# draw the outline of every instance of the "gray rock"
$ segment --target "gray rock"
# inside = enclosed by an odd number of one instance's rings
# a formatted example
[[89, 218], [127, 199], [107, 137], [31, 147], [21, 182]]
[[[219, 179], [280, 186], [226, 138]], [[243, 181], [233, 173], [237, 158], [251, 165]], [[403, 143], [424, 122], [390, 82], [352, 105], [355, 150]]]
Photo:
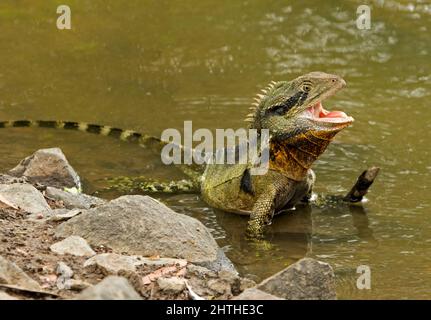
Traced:
[[137, 265], [155, 266], [160, 267], [172, 265], [178, 265], [183, 266], [187, 265], [187, 260], [183, 259], [165, 258], [156, 258], [158, 259], [144, 257], [136, 256], [135, 256], [137, 260], [136, 265], [139, 266]]
[[36, 281], [31, 278], [15, 264], [11, 262], [0, 256], [0, 283], [5, 284], [13, 285], [21, 288], [29, 290], [40, 291], [41, 289], [40, 285]]
[[81, 214], [58, 226], [56, 230], [56, 236], [65, 237], [72, 235], [79, 235], [84, 237], [94, 246], [105, 245], [117, 252], [126, 252], [133, 255], [152, 256], [158, 255], [166, 257], [182, 258], [192, 262], [203, 263], [216, 260], [219, 248], [213, 237], [204, 225], [197, 220], [188, 216], [176, 213], [164, 205], [148, 196], [123, 196], [95, 208], [87, 210]]
[[48, 220], [51, 221], [65, 221], [70, 219], [82, 213], [82, 210], [80, 209], [75, 209], [71, 210], [65, 209], [54, 209], [56, 210], [52, 210], [50, 215], [48, 216]]
[[38, 222], [55, 221], [65, 221], [81, 213], [81, 209], [75, 209], [71, 210], [62, 208], [57, 208], [59, 209], [53, 209], [49, 211], [45, 211], [41, 213], [37, 213], [29, 214], [27, 217], [27, 219]]
[[68, 209], [76, 209], [74, 208], [83, 209], [88, 209], [95, 206], [100, 205], [106, 202], [106, 200], [80, 193], [75, 194], [75, 193], [68, 192], [54, 187], [47, 187], [45, 193], [46, 196], [51, 199], [63, 202], [64, 206]]
[[238, 274], [238, 273], [232, 262], [227, 258], [223, 250], [219, 249], [217, 252], [217, 256], [216, 260], [197, 263], [198, 264], [208, 269], [216, 271], [226, 270], [227, 271]]
[[61, 276], [65, 278], [72, 278], [74, 274], [73, 270], [67, 265], [63, 262], [58, 262], [57, 265], [56, 271], [57, 275]]
[[13, 208], [17, 209], [21, 209], [28, 213], [35, 214], [46, 212], [51, 210], [44, 197], [36, 188], [29, 184], [14, 183], [12, 184], [0, 184], [0, 201]]
[[140, 300], [142, 299], [132, 286], [129, 283], [126, 278], [115, 276], [109, 276], [96, 285], [88, 288], [76, 296], [76, 300]]
[[160, 289], [167, 292], [175, 294], [177, 294], [181, 292], [186, 288], [186, 284], [184, 279], [178, 277], [164, 278], [162, 277], [157, 279], [157, 283]]
[[207, 281], [207, 285], [209, 289], [215, 292], [220, 295], [232, 296], [231, 288], [231, 285], [226, 281], [221, 279], [215, 278], [217, 279], [211, 279]]
[[19, 178], [12, 176], [4, 174], [0, 174], [0, 184], [4, 184], [21, 183], [28, 183], [28, 180], [25, 178]]
[[135, 272], [136, 270], [136, 266], [138, 262], [137, 258], [129, 256], [121, 255], [113, 253], [102, 253], [104, 254], [99, 254], [85, 261], [84, 266], [86, 268], [93, 271], [100, 270], [103, 274], [108, 275], [117, 275], [120, 271]]
[[245, 290], [241, 293], [241, 294], [233, 298], [232, 300], [285, 300], [283, 299], [265, 292], [260, 290], [256, 288], [250, 288]]
[[82, 280], [76, 279], [69, 279], [64, 282], [64, 288], [68, 290], [79, 291], [81, 291], [91, 286], [92, 285]]
[[271, 294], [289, 300], [331, 300], [336, 299], [335, 282], [335, 277], [332, 267], [328, 264], [309, 258], [304, 258], [276, 274], [266, 279], [259, 284], [256, 288]]
[[32, 155], [21, 161], [16, 167], [9, 171], [9, 174], [16, 177], [25, 177], [33, 183], [39, 183], [43, 185], [56, 187], [61, 189], [66, 187], [71, 188], [75, 187], [79, 189], [81, 188], [80, 180], [78, 175], [68, 162], [60, 148], [51, 148], [49, 149], [42, 149], [37, 151]]
[[0, 300], [18, 300], [18, 299], [2, 291], [0, 291]]
[[65, 239], [50, 246], [51, 251], [61, 255], [68, 254], [76, 256], [84, 256], [88, 257], [93, 256], [96, 254], [91, 248], [86, 241], [86, 240], [78, 236], [70, 236]]

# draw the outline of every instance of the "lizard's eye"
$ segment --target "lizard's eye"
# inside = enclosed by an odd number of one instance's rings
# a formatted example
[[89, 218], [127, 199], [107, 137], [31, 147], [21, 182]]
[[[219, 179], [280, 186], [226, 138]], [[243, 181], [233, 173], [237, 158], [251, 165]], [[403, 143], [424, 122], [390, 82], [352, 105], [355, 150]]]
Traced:
[[305, 92], [309, 92], [311, 89], [311, 85], [309, 84], [303, 84], [302, 86], [302, 90]]

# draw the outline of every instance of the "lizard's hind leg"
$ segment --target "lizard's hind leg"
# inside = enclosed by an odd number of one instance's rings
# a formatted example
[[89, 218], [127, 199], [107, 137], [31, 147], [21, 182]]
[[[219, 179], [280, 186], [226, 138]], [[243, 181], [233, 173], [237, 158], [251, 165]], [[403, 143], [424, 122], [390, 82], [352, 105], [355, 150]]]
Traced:
[[127, 193], [133, 192], [152, 193], [195, 193], [199, 192], [199, 186], [195, 185], [197, 184], [191, 180], [182, 180], [165, 182], [147, 178], [142, 176], [138, 177], [129, 177], [121, 176], [119, 177], [111, 178], [107, 179], [109, 184], [107, 188], [109, 190], [113, 190], [122, 192]]

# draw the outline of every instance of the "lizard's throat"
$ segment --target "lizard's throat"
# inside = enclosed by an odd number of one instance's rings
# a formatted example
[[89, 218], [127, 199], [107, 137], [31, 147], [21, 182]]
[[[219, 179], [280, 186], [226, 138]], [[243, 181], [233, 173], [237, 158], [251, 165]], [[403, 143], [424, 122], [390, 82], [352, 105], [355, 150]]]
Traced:
[[285, 141], [270, 141], [270, 169], [281, 172], [290, 178], [297, 181], [302, 181], [306, 176], [307, 172], [311, 167], [315, 160], [324, 152], [331, 141], [338, 131], [307, 131]]

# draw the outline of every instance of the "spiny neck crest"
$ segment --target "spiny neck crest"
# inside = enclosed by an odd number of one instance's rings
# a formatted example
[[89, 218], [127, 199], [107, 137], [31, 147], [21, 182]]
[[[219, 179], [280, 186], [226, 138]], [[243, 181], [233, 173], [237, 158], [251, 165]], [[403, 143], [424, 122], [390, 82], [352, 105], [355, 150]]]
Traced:
[[256, 129], [260, 130], [260, 116], [259, 114], [265, 101], [267, 97], [271, 95], [274, 90], [277, 86], [277, 82], [273, 81], [271, 81], [267, 86], [267, 87], [261, 90], [261, 93], [257, 94], [251, 107], [249, 108], [250, 112], [251, 113], [247, 114], [244, 121], [249, 123], [249, 128]]

